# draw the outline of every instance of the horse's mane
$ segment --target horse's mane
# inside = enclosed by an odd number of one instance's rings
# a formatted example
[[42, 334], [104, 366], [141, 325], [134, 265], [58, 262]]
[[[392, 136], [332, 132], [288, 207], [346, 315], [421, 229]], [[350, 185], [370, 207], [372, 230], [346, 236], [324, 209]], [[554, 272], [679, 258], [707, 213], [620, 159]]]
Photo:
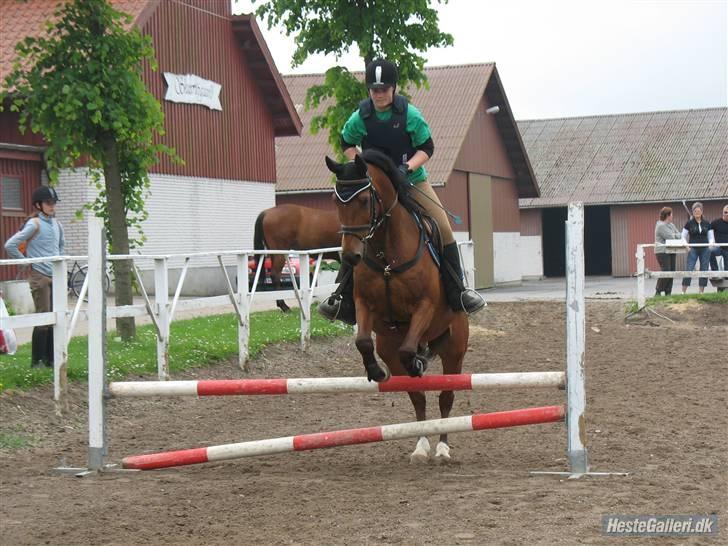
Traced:
[[390, 157], [378, 150], [374, 149], [367, 149], [362, 152], [361, 156], [367, 164], [371, 164], [377, 167], [385, 173], [394, 187], [399, 197], [399, 201], [408, 211], [422, 213], [422, 207], [415, 201], [410, 192], [411, 184], [404, 174], [399, 170]]

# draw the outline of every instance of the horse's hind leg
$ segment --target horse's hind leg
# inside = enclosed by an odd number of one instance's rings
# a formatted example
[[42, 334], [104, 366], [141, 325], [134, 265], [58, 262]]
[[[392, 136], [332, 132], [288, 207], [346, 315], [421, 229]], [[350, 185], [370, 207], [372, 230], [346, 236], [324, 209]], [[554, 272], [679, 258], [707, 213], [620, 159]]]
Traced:
[[[382, 360], [390, 366], [393, 375], [400, 376], [405, 375], [405, 370], [399, 358], [399, 349], [401, 342], [401, 338], [397, 336], [389, 337], [377, 335], [377, 352]], [[429, 460], [431, 448], [427, 437], [423, 436], [418, 438], [415, 450], [410, 455], [410, 463], [425, 463]], [[426, 398], [424, 392], [408, 392], [409, 397], [413, 405], [417, 421], [424, 421], [426, 418]]]
[[[468, 336], [468, 320], [465, 313], [458, 313], [451, 325], [450, 334], [446, 339], [438, 340], [436, 347], [440, 349], [439, 353], [442, 359], [444, 374], [460, 374], [462, 370], [462, 361], [467, 350]], [[440, 462], [451, 462], [447, 434], [441, 434], [435, 450], [435, 461]], [[442, 391], [439, 396], [439, 405], [441, 417], [445, 418], [449, 417], [454, 401], [454, 391]]]
[[[282, 269], [285, 263], [285, 256], [281, 255], [271, 255], [271, 270], [272, 290], [281, 290], [281, 283]], [[278, 299], [276, 302], [277, 307], [286, 313], [290, 311], [290, 308], [283, 299]]]

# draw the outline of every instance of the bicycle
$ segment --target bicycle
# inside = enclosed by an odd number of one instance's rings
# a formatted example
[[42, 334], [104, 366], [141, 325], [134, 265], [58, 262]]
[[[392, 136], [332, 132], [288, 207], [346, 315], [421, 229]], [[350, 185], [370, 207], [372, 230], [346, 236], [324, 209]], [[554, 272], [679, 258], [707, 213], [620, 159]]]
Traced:
[[[67, 279], [68, 279], [67, 284], [69, 291], [73, 293], [78, 298], [81, 292], [81, 290], [87, 274], [88, 265], [81, 265], [76, 261], [74, 261], [73, 266], [68, 270]], [[104, 286], [104, 293], [108, 294], [111, 282], [107, 271], [105, 273], [103, 282]]]

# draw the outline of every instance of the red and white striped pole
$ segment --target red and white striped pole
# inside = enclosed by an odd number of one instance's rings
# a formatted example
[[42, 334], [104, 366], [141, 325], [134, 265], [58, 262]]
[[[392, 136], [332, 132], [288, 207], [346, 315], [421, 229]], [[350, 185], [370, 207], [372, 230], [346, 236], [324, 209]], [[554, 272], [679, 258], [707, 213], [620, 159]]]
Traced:
[[463, 432], [562, 421], [565, 415], [564, 406], [548, 406], [433, 420], [294, 436], [159, 453], [126, 457], [122, 461], [123, 468], [130, 469], [146, 470], [203, 463], [295, 451], [301, 451], [417, 437], [437, 434]]
[[459, 390], [478, 390], [494, 388], [539, 387], [564, 387], [565, 372], [522, 372], [517, 373], [464, 374], [456, 375], [434, 375], [417, 378], [394, 376], [387, 381], [379, 383], [368, 381], [366, 377], [312, 378], [293, 378], [229, 380], [151, 381], [109, 383], [109, 393], [115, 397], [175, 396], [273, 395], [296, 394], [363, 392], [393, 392]]

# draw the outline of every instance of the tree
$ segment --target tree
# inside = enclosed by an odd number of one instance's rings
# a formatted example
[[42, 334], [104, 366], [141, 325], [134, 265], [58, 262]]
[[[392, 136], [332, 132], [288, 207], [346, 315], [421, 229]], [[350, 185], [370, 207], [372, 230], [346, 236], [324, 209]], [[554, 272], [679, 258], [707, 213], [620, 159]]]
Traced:
[[[364, 67], [373, 59], [384, 57], [398, 65], [400, 87], [405, 88], [410, 84], [420, 87], [427, 84], [424, 70], [425, 58], [417, 52], [424, 52], [431, 47], [452, 46], [453, 36], [440, 31], [437, 11], [430, 7], [431, 0], [269, 0], [256, 10], [256, 15], [267, 22], [269, 28], [281, 24], [289, 35], [295, 34], [296, 49], [293, 56], [293, 66], [299, 66], [310, 55], [318, 53], [333, 54], [338, 58], [354, 46], [358, 48]], [[329, 128], [329, 142], [340, 153], [340, 131], [351, 113], [368, 94], [365, 85], [344, 67], [336, 66], [326, 71], [323, 84], [307, 89], [305, 109], [315, 108], [328, 99], [334, 99], [321, 115], [315, 116], [311, 123], [311, 132], [315, 134], [322, 128]], [[438, 3], [446, 4], [448, 0], [437, 0]]]
[[[176, 157], [173, 150], [155, 141], [158, 135], [163, 135], [163, 114], [160, 104], [146, 88], [142, 78], [143, 62], [156, 69], [151, 38], [142, 36], [137, 29], [131, 28], [131, 17], [113, 9], [107, 0], [73, 0], [55, 10], [54, 23], [47, 23], [44, 36], [26, 38], [16, 45], [17, 58], [0, 94], [3, 103], [10, 98], [10, 110], [19, 112], [20, 128], [42, 134], [47, 144], [46, 163], [51, 184], [57, 182], [60, 168], [71, 168], [84, 160], [99, 191], [98, 199], [85, 206], [105, 221], [111, 254], [129, 254], [129, 249], [144, 240], [139, 226], [145, 218], [144, 199], [149, 187], [148, 171], [162, 153]], [[132, 304], [131, 263], [114, 262], [116, 305]], [[135, 336], [134, 318], [117, 319], [117, 331], [124, 340]], [[129, 240], [129, 227], [138, 228], [140, 239]]]

